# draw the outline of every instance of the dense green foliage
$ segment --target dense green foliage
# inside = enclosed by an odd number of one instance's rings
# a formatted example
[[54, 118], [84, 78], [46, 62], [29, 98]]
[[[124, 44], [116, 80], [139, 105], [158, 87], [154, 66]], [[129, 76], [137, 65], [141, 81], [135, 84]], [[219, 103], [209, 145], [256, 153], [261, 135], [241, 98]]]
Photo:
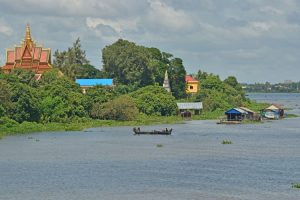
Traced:
[[[91, 120], [91, 118], [110, 120], [134, 120], [137, 116], [141, 117], [139, 113], [138, 105], [142, 112], [151, 115], [161, 115], [163, 116], [176, 114], [176, 109], [175, 98], [160, 86], [149, 86], [130, 93], [131, 98], [127, 94], [133, 87], [121, 85], [113, 88], [100, 86], [89, 89], [86, 94], [83, 94], [79, 85], [67, 77], [60, 74], [59, 70], [54, 69], [43, 74], [41, 81], [34, 81], [32, 74], [27, 71], [18, 70], [9, 75], [0, 73], [0, 120], [5, 121], [4, 126], [0, 124], [1, 128], [10, 129], [11, 123], [15, 127], [19, 127], [19, 123], [27, 126], [26, 123], [32, 122], [40, 124], [43, 123], [70, 123]], [[152, 104], [148, 105], [142, 102], [142, 99], [149, 99]], [[147, 112], [143, 112], [142, 108], [147, 110]]]
[[300, 189], [300, 183], [293, 183], [292, 186], [293, 188]]
[[[86, 58], [85, 51], [81, 49], [80, 39], [77, 39], [73, 46], [62, 52], [56, 51], [54, 55], [54, 69], [43, 74], [41, 80], [35, 81], [33, 72], [19, 69], [13, 70], [10, 75], [3, 74], [0, 69], [0, 133], [5, 134], [18, 132], [52, 130], [78, 130], [90, 126], [127, 124], [125, 125], [177, 122], [181, 119], [175, 115], [178, 111], [176, 103], [181, 97], [183, 101], [202, 101], [205, 112], [201, 115], [202, 119], [209, 119], [214, 118], [228, 108], [243, 105], [257, 109], [262, 105], [256, 104], [245, 98], [245, 94], [235, 77], [231, 76], [222, 81], [218, 76], [199, 71], [195, 76], [201, 83], [201, 88], [197, 94], [191, 95], [186, 99], [185, 69], [182, 60], [168, 53], [162, 52], [158, 49], [139, 46], [134, 43], [124, 40], [119, 40], [115, 43], [103, 49], [103, 70], [101, 71], [91, 66]], [[74, 82], [74, 78], [102, 78], [114, 78], [115, 87], [98, 87], [89, 88], [86, 94], [83, 94], [79, 85]], [[172, 93], [167, 92], [162, 86], [164, 75], [167, 69]], [[162, 118], [159, 116], [173, 116], [173, 117]], [[120, 122], [134, 120], [126, 123]]]
[[166, 116], [175, 115], [177, 112], [177, 107], [175, 99], [172, 95], [163, 88], [160, 86], [147, 86], [145, 87], [140, 89], [130, 94], [134, 99], [139, 110], [141, 112], [148, 115]]
[[201, 80], [201, 88], [198, 94], [193, 96], [192, 100], [197, 101], [202, 101], [204, 105], [204, 111], [209, 111], [209, 112], [217, 110], [225, 110], [231, 107], [241, 106], [250, 101], [245, 97], [245, 92], [243, 91], [241, 86], [238, 82], [235, 77], [231, 76], [227, 78], [223, 81], [217, 75], [205, 73], [200, 71], [195, 75], [197, 79]]
[[90, 65], [84, 50], [82, 50], [81, 45], [79, 37], [68, 50], [60, 52], [57, 49], [54, 53], [54, 58], [53, 65], [54, 67], [59, 69], [65, 76], [67, 76], [72, 79], [77, 78], [98, 78], [103, 76], [103, 75], [100, 70], [96, 69], [94, 66]]
[[103, 72], [109, 76], [114, 78], [116, 84], [132, 85], [133, 87], [138, 88], [155, 84], [162, 85], [165, 71], [168, 70], [171, 88], [173, 95], [177, 98], [181, 98], [185, 96], [185, 78], [186, 72], [181, 59], [175, 58], [170, 54], [162, 52], [158, 49], [154, 48], [148, 48], [143, 46], [139, 46], [132, 42], [120, 39], [113, 44], [104, 48], [102, 52], [103, 60]]
[[280, 83], [272, 84], [268, 82], [264, 83], [246, 84], [242, 84], [246, 92], [252, 93], [250, 92], [267, 93], [299, 93], [300, 91], [300, 82]]
[[128, 121], [136, 119], [138, 115], [138, 110], [132, 98], [128, 96], [124, 95], [117, 98], [107, 102], [103, 104], [98, 103], [94, 104], [91, 113], [92, 117], [95, 118], [109, 120], [113, 120]]

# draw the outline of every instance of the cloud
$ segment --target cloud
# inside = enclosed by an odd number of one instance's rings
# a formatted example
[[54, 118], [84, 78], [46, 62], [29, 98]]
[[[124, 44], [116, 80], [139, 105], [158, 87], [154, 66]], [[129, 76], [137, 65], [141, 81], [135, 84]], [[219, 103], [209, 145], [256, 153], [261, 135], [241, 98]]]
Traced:
[[149, 9], [147, 14], [145, 17], [146, 22], [150, 24], [151, 25], [155, 25], [159, 30], [159, 27], [164, 27], [164, 30], [167, 29], [170, 31], [179, 31], [192, 28], [194, 24], [194, 20], [184, 11], [183, 10], [175, 9], [162, 1], [158, 0], [148, 0], [149, 5]]
[[0, 34], [3, 34], [7, 36], [11, 36], [13, 33], [13, 31], [11, 27], [7, 25], [7, 24], [4, 20], [0, 19]]
[[260, 7], [260, 11], [270, 14], [282, 16], [280, 15], [284, 15], [285, 12], [283, 10], [276, 8], [275, 8], [271, 6], [265, 6], [261, 8]]
[[299, 65], [300, 59], [297, 53], [300, 47], [300, 1], [296, 0], [277, 1], [269, 0], [246, 0], [242, 1], [230, 0], [226, 1], [214, 0], [121, 0], [35, 0], [0, 0], [1, 7], [0, 30], [0, 57], [5, 55], [5, 48], [12, 47], [23, 39], [26, 22], [30, 23], [33, 37], [36, 41], [42, 43], [46, 47], [62, 50], [68, 48], [77, 37], [81, 38], [83, 48], [85, 49], [88, 57], [94, 65], [101, 66], [101, 49], [121, 38], [127, 39], [142, 45], [153, 46], [183, 59], [188, 72], [195, 72], [200, 69], [219, 74], [223, 78], [233, 73], [242, 82], [266, 81], [266, 75], [271, 71], [275, 72], [268, 81], [278, 81], [286, 79], [299, 80], [300, 69]]

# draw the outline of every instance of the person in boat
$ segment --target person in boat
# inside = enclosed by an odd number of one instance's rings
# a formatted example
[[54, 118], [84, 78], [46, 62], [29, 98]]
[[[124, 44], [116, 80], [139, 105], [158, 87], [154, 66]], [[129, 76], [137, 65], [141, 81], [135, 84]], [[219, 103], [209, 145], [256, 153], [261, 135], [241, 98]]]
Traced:
[[167, 127], [165, 131], [168, 132], [168, 131]]

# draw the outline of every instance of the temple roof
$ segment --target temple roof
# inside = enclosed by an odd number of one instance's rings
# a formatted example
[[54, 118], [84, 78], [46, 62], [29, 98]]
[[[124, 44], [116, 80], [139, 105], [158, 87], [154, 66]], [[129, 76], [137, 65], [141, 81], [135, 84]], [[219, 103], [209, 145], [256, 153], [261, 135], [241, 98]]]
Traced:
[[[36, 70], [37, 73], [40, 73], [40, 71], [44, 71], [52, 68], [51, 63], [51, 52], [50, 48], [46, 49], [41, 46], [36, 45], [34, 41], [31, 36], [29, 23], [28, 25], [27, 23], [26, 28], [25, 37], [22, 43], [14, 48], [15, 49], [8, 49], [6, 53], [6, 63], [3, 67], [4, 70], [10, 70], [17, 67], [17, 68], [32, 69]], [[41, 68], [41, 70], [38, 69]]]

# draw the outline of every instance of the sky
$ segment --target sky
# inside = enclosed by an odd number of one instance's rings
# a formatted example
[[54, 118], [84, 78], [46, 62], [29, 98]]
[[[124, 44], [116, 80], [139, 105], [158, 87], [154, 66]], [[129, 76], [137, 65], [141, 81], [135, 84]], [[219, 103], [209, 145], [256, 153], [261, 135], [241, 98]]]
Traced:
[[186, 69], [188, 73], [195, 73], [199, 70], [217, 74], [223, 79], [232, 75], [237, 77], [238, 81], [243, 83], [266, 82], [277, 83], [285, 80], [300, 81], [300, 0], [121, 0], [0, 0], [0, 65], [5, 64], [6, 48], [12, 48], [24, 39], [26, 23], [30, 24], [32, 38], [38, 43], [52, 49], [52, 54], [57, 48], [60, 52], [71, 47], [76, 38], [80, 37], [82, 45], [92, 65], [101, 68], [102, 64], [101, 50], [106, 46], [112, 44], [120, 38], [132, 41], [139, 45], [158, 48], [162, 51], [170, 53], [177, 57], [182, 58]]

